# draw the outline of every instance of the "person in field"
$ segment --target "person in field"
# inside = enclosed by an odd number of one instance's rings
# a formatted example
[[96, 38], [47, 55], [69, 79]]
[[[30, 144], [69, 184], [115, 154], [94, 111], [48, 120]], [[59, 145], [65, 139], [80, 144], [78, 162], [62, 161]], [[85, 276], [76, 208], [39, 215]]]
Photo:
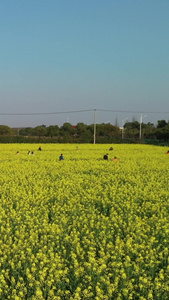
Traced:
[[41, 145], [38, 150], [41, 151], [42, 151]]
[[32, 154], [30, 153], [32, 152], [28, 151], [28, 155]]
[[110, 146], [109, 151], [112, 151], [113, 149], [113, 147], [111, 147]]
[[113, 161], [118, 161], [118, 159], [119, 158], [115, 157], [114, 156]]
[[168, 149], [167, 154], [169, 154], [169, 150]]
[[60, 162], [62, 160], [64, 160], [63, 154], [61, 154], [59, 158]]
[[104, 155], [103, 158], [104, 160], [108, 160], [108, 153]]
[[19, 151], [18, 150], [16, 154], [19, 155]]

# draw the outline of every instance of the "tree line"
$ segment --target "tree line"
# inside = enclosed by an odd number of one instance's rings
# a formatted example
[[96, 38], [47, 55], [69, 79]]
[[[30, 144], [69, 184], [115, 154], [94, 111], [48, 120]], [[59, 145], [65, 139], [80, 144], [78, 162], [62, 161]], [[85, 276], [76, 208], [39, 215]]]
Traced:
[[150, 143], [157, 143], [162, 141], [166, 143], [169, 142], [169, 121], [167, 122], [164, 120], [159, 120], [156, 126], [152, 123], [139, 123], [138, 121], [126, 122], [122, 128], [108, 123], [96, 124], [96, 129], [94, 134], [94, 124], [88, 125], [81, 122], [74, 126], [68, 122], [64, 123], [62, 126], [54, 125], [47, 126], [43, 125], [38, 126], [34, 127], [29, 127], [18, 129], [11, 128], [5, 125], [0, 125], [0, 142], [3, 142], [4, 139], [14, 142], [39, 142], [37, 141], [44, 142], [69, 143], [93, 143], [93, 137], [95, 133], [95, 139], [97, 143], [105, 143], [136, 142], [149, 140]]

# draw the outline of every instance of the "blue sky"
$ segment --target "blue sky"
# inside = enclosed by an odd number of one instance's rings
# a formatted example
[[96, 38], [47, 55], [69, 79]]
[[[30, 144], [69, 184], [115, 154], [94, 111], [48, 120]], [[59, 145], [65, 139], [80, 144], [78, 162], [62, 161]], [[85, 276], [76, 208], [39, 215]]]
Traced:
[[[26, 113], [45, 113], [100, 109], [112, 111], [97, 111], [97, 123], [108, 122], [114, 124], [116, 117], [120, 125], [125, 118], [131, 121], [134, 115], [139, 122], [140, 114], [148, 115], [142, 120], [146, 123], [164, 119], [168, 121], [169, 117], [169, 103], [168, 99], [169, 95], [169, 0], [163, 0], [101, 0], [28, 0], [1, 0], [0, 5], [0, 102], [1, 107], [0, 114], [0, 123], [14, 127], [62, 124], [68, 121], [72, 124], [83, 122], [87, 124], [93, 123], [93, 111], [88, 112], [42, 115], [12, 115]], [[121, 111], [132, 111], [133, 113], [121, 113]]]

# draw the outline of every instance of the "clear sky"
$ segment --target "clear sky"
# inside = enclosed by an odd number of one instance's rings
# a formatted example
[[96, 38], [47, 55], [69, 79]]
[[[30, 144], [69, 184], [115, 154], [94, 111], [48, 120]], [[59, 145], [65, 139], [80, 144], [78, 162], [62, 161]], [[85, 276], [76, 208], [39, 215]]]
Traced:
[[[83, 121], [86, 125], [93, 123], [93, 111], [89, 112], [37, 115], [11, 115], [26, 113], [47, 113], [98, 109], [103, 110], [112, 110], [116, 112], [97, 111], [97, 123], [107, 122], [114, 123], [116, 118], [121, 126], [121, 121], [127, 118], [131, 122], [134, 115], [139, 122], [140, 114], [148, 115], [142, 120], [146, 123], [150, 121], [154, 123], [162, 119], [169, 120], [169, 69], [169, 0], [52, 0], [0, 0], [0, 123], [13, 127], [45, 125], [61, 125], [68, 121], [72, 124]], [[121, 113], [121, 111], [133, 111], [133, 113]]]

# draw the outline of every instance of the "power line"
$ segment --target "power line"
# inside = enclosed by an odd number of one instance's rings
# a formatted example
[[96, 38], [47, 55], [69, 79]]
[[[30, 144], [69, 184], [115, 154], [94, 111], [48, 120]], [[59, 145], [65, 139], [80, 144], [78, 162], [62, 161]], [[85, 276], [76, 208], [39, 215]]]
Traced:
[[56, 112], [45, 112], [29, 113], [0, 113], [0, 115], [54, 115], [58, 114], [73, 113], [77, 113], [84, 112], [95, 111], [91, 109], [90, 110], [86, 110], [72, 111]]
[[163, 111], [163, 112], [145, 111], [136, 111], [118, 110], [114, 110], [96, 109], [87, 109], [89, 110], [84, 110], [70, 111], [52, 112], [41, 112], [31, 113], [33, 112], [27, 113], [0, 113], [1, 116], [6, 115], [11, 116], [11, 115], [15, 116], [24, 115], [51, 115], [73, 113], [78, 113], [96, 111], [106, 112], [123, 113], [139, 113], [158, 114], [169, 114], [169, 112]]
[[129, 111], [123, 110], [125, 111], [121, 110], [109, 110], [97, 109], [97, 111], [113, 112], [124, 113], [140, 113], [141, 115], [141, 113], [156, 114], [165, 114], [169, 113], [169, 112], [156, 112], [152, 111], [154, 112], [150, 111]]

